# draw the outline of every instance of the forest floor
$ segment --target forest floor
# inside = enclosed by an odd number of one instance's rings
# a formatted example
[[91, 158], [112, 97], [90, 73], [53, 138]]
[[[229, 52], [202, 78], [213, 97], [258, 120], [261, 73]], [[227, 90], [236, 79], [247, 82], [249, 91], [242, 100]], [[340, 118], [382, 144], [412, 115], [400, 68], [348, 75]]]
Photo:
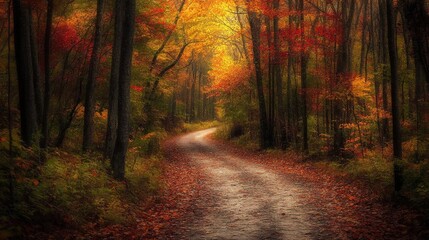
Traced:
[[147, 204], [130, 213], [136, 221], [128, 226], [121, 225], [101, 227], [95, 225], [86, 227], [83, 231], [68, 234], [60, 233], [66, 239], [425, 239], [429, 234], [419, 225], [421, 221], [419, 214], [403, 206], [395, 206], [364, 182], [353, 180], [345, 175], [322, 169], [309, 162], [302, 162], [294, 155], [251, 151], [208, 137], [216, 130], [212, 128], [171, 138], [163, 144], [165, 156], [164, 175], [163, 179], [165, 186], [157, 197]]
[[[170, 139], [165, 145], [166, 157], [169, 168], [182, 170], [172, 174], [180, 176], [165, 179], [176, 193], [171, 192], [166, 196], [175, 198], [175, 205], [182, 211], [158, 232], [158, 237], [168, 239], [424, 239], [427, 235], [418, 224], [420, 216], [408, 208], [394, 205], [381, 197], [377, 189], [372, 189], [363, 182], [352, 180], [344, 175], [316, 167], [310, 162], [302, 163], [296, 156], [290, 155], [251, 151], [223, 142], [208, 138], [215, 130], [209, 129]], [[187, 179], [185, 185], [180, 184], [182, 179]], [[186, 187], [186, 183], [193, 183]]]

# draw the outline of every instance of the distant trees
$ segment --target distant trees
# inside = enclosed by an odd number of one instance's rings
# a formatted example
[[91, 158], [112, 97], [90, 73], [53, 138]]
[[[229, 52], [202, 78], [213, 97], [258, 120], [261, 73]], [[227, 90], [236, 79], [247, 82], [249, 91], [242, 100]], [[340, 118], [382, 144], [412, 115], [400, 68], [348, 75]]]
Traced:
[[[51, 0], [43, 1], [12, 0], [16, 67], [19, 100], [21, 139], [25, 146], [30, 147], [37, 143], [46, 150], [50, 146], [62, 147], [68, 138], [82, 140], [82, 151], [102, 146], [105, 158], [110, 159], [115, 178], [124, 179], [124, 164], [128, 138], [133, 137], [136, 130], [146, 134], [163, 128], [172, 129], [184, 122], [193, 122], [221, 117], [231, 122], [237, 132], [253, 139], [259, 139], [260, 148], [293, 148], [309, 154], [327, 153], [336, 158], [346, 158], [365, 155], [367, 151], [381, 151], [383, 156], [389, 156], [391, 148], [396, 159], [411, 158], [407, 148], [413, 148], [415, 163], [426, 159], [428, 130], [426, 124], [428, 104], [428, 20], [427, 6], [424, 0], [347, 0], [321, 1], [309, 0], [231, 1], [164, 1], [162, 7], [155, 1], [137, 4], [133, 1], [59, 2]], [[5, 46], [4, 25], [0, 25], [0, 55]], [[84, 132], [78, 137], [66, 134], [72, 129]], [[106, 126], [106, 132], [99, 129], [98, 120]], [[234, 10], [225, 12], [225, 5]], [[131, 69], [136, 76], [131, 78]]]

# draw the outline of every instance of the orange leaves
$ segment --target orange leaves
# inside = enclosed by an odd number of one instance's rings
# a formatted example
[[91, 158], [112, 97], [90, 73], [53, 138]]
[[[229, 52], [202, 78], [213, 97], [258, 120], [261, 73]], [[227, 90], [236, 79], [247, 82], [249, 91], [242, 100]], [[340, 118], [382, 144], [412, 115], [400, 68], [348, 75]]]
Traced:
[[212, 62], [212, 69], [209, 73], [209, 77], [213, 82], [212, 86], [207, 90], [210, 94], [215, 95], [219, 95], [225, 93], [227, 94], [239, 89], [247, 88], [251, 73], [248, 67], [244, 63], [236, 61], [229, 55], [226, 49], [220, 49], [217, 54], [213, 57]]
[[367, 99], [371, 98], [372, 94], [373, 86], [372, 81], [368, 81], [364, 79], [366, 78], [359, 76], [357, 76], [352, 79], [352, 93], [354, 97], [358, 98]]
[[214, 84], [207, 90], [213, 95], [219, 95], [223, 93], [231, 93], [235, 90], [241, 89], [244, 87], [248, 87], [249, 76], [250, 76], [248, 69], [245, 67], [241, 67], [237, 66], [232, 68], [224, 69], [222, 70], [226, 70], [225, 72], [215, 73], [214, 80]]

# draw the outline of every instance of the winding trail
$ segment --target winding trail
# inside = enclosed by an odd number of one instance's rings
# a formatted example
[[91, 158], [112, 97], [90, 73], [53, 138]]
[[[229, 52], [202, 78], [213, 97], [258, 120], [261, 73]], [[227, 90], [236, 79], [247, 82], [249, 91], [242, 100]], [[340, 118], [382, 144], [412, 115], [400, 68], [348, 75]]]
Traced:
[[207, 189], [207, 194], [203, 197], [196, 200], [192, 207], [194, 211], [192, 221], [188, 222], [185, 233], [180, 233], [175, 237], [190, 239], [331, 239], [334, 237], [329, 232], [325, 223], [326, 213], [315, 207], [310, 206], [303, 200], [303, 196], [312, 194], [316, 189], [310, 184], [294, 180], [242, 158], [229, 154], [214, 144], [207, 140], [207, 136], [213, 133], [215, 128], [184, 135], [176, 141], [177, 147], [193, 165], [202, 170], [204, 177], [204, 185]]

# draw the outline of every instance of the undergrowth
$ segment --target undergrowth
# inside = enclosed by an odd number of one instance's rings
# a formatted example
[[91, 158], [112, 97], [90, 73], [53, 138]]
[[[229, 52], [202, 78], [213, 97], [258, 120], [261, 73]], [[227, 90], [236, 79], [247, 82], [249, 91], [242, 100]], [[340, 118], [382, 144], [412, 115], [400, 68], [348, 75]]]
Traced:
[[[77, 229], [86, 224], [95, 222], [100, 225], [121, 224], [127, 224], [133, 221], [130, 213], [136, 205], [145, 203], [145, 199], [154, 195], [162, 187], [160, 179], [161, 173], [162, 156], [160, 152], [160, 143], [166, 136], [165, 132], [155, 132], [140, 136], [136, 136], [130, 144], [126, 165], [126, 181], [120, 181], [114, 180], [110, 174], [109, 160], [104, 160], [101, 153], [97, 151], [83, 154], [72, 148], [66, 150], [58, 149], [50, 149], [48, 153], [43, 153], [36, 148], [30, 149], [24, 148], [17, 142], [13, 143], [13, 158], [10, 162], [7, 145], [5, 142], [0, 143], [0, 191], [0, 236], [19, 237], [26, 228], [39, 227], [47, 230], [65, 226]], [[13, 194], [10, 191], [11, 178], [13, 185]], [[14, 139], [20, 139], [16, 135]]]

